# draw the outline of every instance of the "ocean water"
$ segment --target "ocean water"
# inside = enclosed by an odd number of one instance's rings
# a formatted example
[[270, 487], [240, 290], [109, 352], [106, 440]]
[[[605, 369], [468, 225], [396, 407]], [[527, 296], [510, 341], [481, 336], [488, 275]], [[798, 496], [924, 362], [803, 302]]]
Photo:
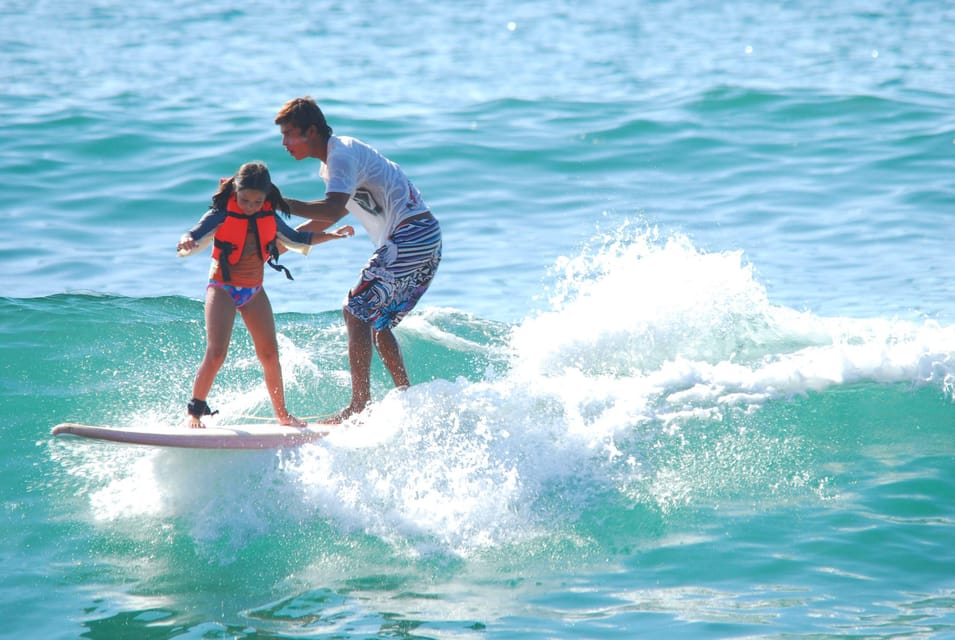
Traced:
[[[107, 639], [955, 638], [955, 277], [951, 252], [955, 204], [955, 5], [928, 0], [729, 2], [627, 0], [448, 3], [206, 2], [11, 0], [0, 4], [0, 167], [4, 188], [0, 242], [0, 398], [5, 446], [0, 456], [0, 638]], [[443, 224], [446, 256], [431, 290], [397, 331], [415, 385], [396, 393], [377, 359], [372, 373], [375, 403], [364, 419], [315, 444], [288, 451], [206, 452], [103, 445], [50, 438], [57, 422], [124, 425], [180, 422], [204, 346], [202, 298], [208, 259], [176, 257], [176, 240], [204, 212], [218, 181], [247, 160], [264, 159], [285, 195], [308, 200], [323, 195], [317, 161], [295, 162], [284, 150], [272, 118], [285, 100], [307, 93], [318, 99], [336, 133], [362, 138], [404, 166]], [[347, 352], [340, 302], [373, 247], [362, 233], [286, 260], [296, 280], [267, 273], [291, 411], [309, 417], [336, 411], [348, 401]], [[239, 321], [230, 354], [209, 398], [224, 423], [270, 416], [254, 350]]]

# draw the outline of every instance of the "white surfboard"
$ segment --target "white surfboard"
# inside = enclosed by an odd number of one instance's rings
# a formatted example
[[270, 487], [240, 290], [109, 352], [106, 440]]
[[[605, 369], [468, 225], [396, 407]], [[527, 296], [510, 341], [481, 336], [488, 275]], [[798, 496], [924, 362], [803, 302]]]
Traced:
[[183, 426], [146, 425], [135, 427], [122, 427], [96, 426], [73, 423], [61, 423], [52, 428], [52, 435], [59, 437], [70, 436], [86, 439], [141, 445], [201, 449], [268, 449], [299, 446], [322, 438], [327, 435], [327, 431], [270, 424], [264, 425], [242, 425], [212, 426], [200, 429], [194, 429]]

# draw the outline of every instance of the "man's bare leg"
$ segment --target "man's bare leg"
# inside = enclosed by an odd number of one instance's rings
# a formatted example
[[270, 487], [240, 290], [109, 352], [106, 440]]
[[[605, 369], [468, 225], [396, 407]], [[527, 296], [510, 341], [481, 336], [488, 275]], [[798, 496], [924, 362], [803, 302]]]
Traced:
[[403, 388], [410, 386], [410, 382], [409, 378], [400, 347], [391, 329], [385, 329], [385, 330], [374, 332], [374, 342], [379, 354], [391, 376], [396, 387]]
[[337, 424], [362, 411], [367, 407], [371, 399], [370, 384], [370, 376], [371, 360], [373, 352], [373, 343], [371, 326], [344, 309], [343, 312], [348, 338], [349, 361], [352, 389], [351, 403], [337, 414], [319, 421], [326, 424]]

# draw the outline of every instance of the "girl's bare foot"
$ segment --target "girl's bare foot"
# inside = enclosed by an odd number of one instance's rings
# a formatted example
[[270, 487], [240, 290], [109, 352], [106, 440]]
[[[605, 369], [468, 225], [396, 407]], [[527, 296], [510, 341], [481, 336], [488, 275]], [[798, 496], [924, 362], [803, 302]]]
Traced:
[[297, 418], [291, 414], [287, 414], [284, 418], [279, 418], [279, 424], [283, 426], [290, 426], [298, 428], [304, 428], [307, 426], [307, 422], [302, 421]]
[[187, 413], [188, 417], [186, 426], [190, 428], [205, 428], [205, 424], [201, 420], [202, 416], [208, 415], [211, 416], [217, 414], [219, 411], [212, 411], [209, 407], [205, 400], [201, 400], [197, 398], [193, 397], [187, 405]]

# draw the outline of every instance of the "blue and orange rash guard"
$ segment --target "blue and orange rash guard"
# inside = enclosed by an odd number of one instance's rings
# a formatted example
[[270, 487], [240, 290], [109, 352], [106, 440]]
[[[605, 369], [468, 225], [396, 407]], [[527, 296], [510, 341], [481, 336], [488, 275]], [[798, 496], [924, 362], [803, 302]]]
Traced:
[[[267, 201], [261, 211], [251, 216], [242, 213], [233, 194], [225, 210], [210, 209], [189, 232], [198, 245], [189, 255], [197, 253], [215, 241], [215, 247], [209, 276], [211, 280], [240, 287], [254, 287], [263, 284], [264, 264], [269, 258], [268, 245], [274, 241], [288, 249], [307, 255], [312, 245], [312, 232], [297, 230], [291, 227], [275, 213]], [[226, 260], [226, 270], [219, 262]]]

